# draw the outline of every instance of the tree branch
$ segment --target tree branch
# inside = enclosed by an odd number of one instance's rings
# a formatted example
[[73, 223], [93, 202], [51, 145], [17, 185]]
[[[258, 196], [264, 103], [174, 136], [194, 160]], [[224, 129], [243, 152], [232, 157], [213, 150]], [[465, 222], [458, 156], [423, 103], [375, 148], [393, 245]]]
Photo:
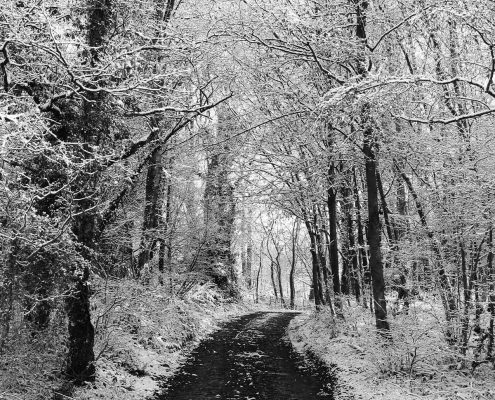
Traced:
[[456, 117], [448, 119], [435, 119], [437, 118], [424, 119], [416, 118], [403, 115], [393, 115], [394, 117], [402, 119], [409, 122], [414, 122], [424, 124], [441, 124], [446, 125], [462, 121], [480, 117], [486, 115], [488, 115], [495, 112], [495, 109], [490, 109], [468, 114], [460, 115]]
[[[183, 116], [161, 142], [163, 144], [167, 143], [170, 138], [204, 112], [213, 108], [224, 102], [233, 96], [233, 93], [230, 94], [215, 103], [199, 107], [193, 110], [187, 110], [184, 112], [193, 114], [185, 118]], [[106, 166], [111, 166], [117, 162], [128, 158], [135, 154], [140, 149], [158, 138], [159, 129], [153, 129], [151, 133], [145, 138], [136, 142], [123, 154], [119, 158], [111, 160]], [[163, 112], [164, 108], [160, 109], [156, 109], [155, 113]], [[144, 115], [151, 115], [154, 113], [141, 114]]]
[[306, 44], [310, 50], [314, 59], [318, 66], [321, 71], [330, 78], [337, 82], [338, 84], [342, 85], [345, 81], [339, 78], [338, 78], [325, 68], [324, 68], [310, 43], [308, 41]]
[[383, 34], [381, 36], [373, 47], [368, 45], [367, 46], [372, 53], [386, 37], [387, 36], [399, 28], [411, 19], [427, 10], [428, 9], [432, 7], [431, 5], [426, 7], [420, 11], [413, 14], [407, 17], [393, 27], [391, 28]]

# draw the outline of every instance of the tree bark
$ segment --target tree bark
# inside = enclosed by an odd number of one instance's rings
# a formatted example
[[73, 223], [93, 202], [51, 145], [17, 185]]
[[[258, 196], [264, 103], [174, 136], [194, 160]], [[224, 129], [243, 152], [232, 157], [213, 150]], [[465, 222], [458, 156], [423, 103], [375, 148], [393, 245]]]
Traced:
[[[229, 180], [229, 172], [231, 167], [232, 157], [227, 147], [222, 153], [213, 154], [209, 157], [204, 197], [205, 201], [205, 224], [209, 233], [206, 251], [206, 264], [205, 273], [212, 281], [230, 297], [238, 297], [239, 293], [236, 284], [236, 278], [233, 270], [234, 266], [234, 257], [231, 250], [234, 231], [235, 208], [234, 189]], [[221, 131], [222, 127], [219, 127], [219, 135], [226, 134]]]
[[293, 309], [295, 308], [295, 280], [296, 258], [296, 251], [299, 228], [299, 225], [297, 219], [294, 222], [292, 233], [292, 239], [291, 254], [292, 256], [291, 261], [291, 265], [289, 277], [290, 297], [290, 308]]
[[320, 267], [319, 258], [317, 250], [317, 242], [310, 222], [305, 219], [305, 223], [310, 239], [310, 250], [312, 261], [312, 275], [313, 293], [315, 304], [317, 307], [324, 304], [320, 275]]
[[[363, 149], [365, 156], [367, 192], [368, 196], [368, 240], [370, 252], [370, 268], [372, 283], [376, 327], [381, 331], [389, 331], [389, 326], [387, 319], [387, 311], [385, 295], [385, 283], [383, 273], [383, 265], [381, 249], [381, 234], [379, 214], [378, 195], [376, 173], [376, 146], [372, 128], [368, 126], [364, 128], [364, 144]], [[368, 110], [364, 110], [365, 115]]]
[[367, 305], [366, 296], [366, 292], [367, 286], [369, 286], [371, 282], [371, 279], [369, 275], [368, 260], [365, 244], [365, 238], [361, 210], [361, 205], [359, 192], [359, 188], [357, 179], [357, 175], [355, 167], [353, 167], [353, 171], [354, 185], [353, 184], [356, 209], [357, 237], [358, 243], [358, 250], [357, 254], [358, 258], [358, 271], [361, 278], [362, 285], [363, 305], [366, 309]]
[[161, 221], [162, 206], [163, 200], [163, 184], [164, 182], [163, 175], [162, 154], [163, 150], [162, 146], [158, 146], [153, 149], [148, 168], [147, 173], [145, 195], [145, 206], [143, 220], [141, 242], [141, 252], [139, 256], [136, 274], [139, 276], [146, 263], [150, 269], [149, 264], [153, 256], [153, 249], [160, 240], [156, 237], [159, 235], [158, 228]]
[[466, 253], [463, 242], [458, 245], [460, 246], [461, 262], [461, 277], [463, 292], [464, 299], [464, 303], [462, 321], [462, 326], [461, 339], [462, 341], [460, 350], [463, 355], [466, 355], [468, 342], [469, 318], [469, 311], [471, 300], [471, 293], [468, 282], [468, 277], [466, 263]]
[[490, 224], [488, 240], [488, 249], [489, 251], [487, 259], [488, 267], [487, 265], [489, 279], [490, 279], [489, 285], [488, 308], [489, 314], [490, 316], [488, 330], [487, 357], [488, 360], [493, 362], [494, 358], [493, 354], [494, 342], [494, 335], [495, 313], [495, 280], [494, 282], [495, 272], [493, 260], [494, 259], [493, 246], [493, 228]]
[[252, 276], [251, 278], [252, 270], [252, 228], [250, 218], [249, 219], [250, 214], [243, 212], [243, 218], [241, 226], [242, 235], [241, 252], [241, 267], [242, 275], [248, 289], [250, 289], [252, 285]]
[[255, 303], [258, 304], [259, 302], [259, 285], [260, 277], [262, 270], [262, 252], [261, 250], [263, 246], [263, 243], [261, 243], [260, 248], [259, 261], [259, 265], [258, 270], [256, 276], [256, 284]]
[[[332, 275], [334, 295], [339, 298], [341, 292], [341, 286], [339, 272], [339, 260], [337, 226], [338, 221], [337, 216], [337, 190], [331, 186], [327, 192], [327, 204], [329, 212], [329, 229], [330, 237], [329, 256]], [[335, 174], [334, 168], [332, 165], [331, 170], [332, 170], [331, 175]]]
[[280, 293], [281, 305], [286, 308], [286, 304], [284, 296], [282, 280], [281, 266], [277, 256], [276, 266], [277, 268], [277, 273], [279, 292]]
[[90, 309], [90, 291], [88, 282], [89, 278], [89, 268], [83, 268], [81, 272], [83, 276], [76, 276], [74, 280], [74, 285], [68, 298], [66, 304], [66, 308], [69, 319], [69, 351], [67, 357], [67, 364], [66, 373], [69, 378], [77, 383], [81, 383], [85, 381], [94, 381], [96, 369], [94, 363], [95, 357], [93, 349], [94, 343], [94, 328], [91, 322]]
[[161, 230], [160, 249], [158, 268], [161, 274], [165, 271], [165, 267], [167, 264], [171, 278], [172, 273], [171, 258], [172, 226], [172, 199], [173, 187], [171, 177], [173, 165], [173, 157], [167, 157], [168, 159], [166, 163], [169, 177], [166, 182], [165, 199], [165, 219], [163, 222], [163, 226]]
[[14, 294], [16, 290], [16, 278], [18, 275], [17, 253], [19, 249], [19, 238], [11, 238], [9, 245], [8, 255], [5, 266], [6, 268], [3, 279], [2, 284], [3, 289], [0, 292], [0, 355], [4, 347], [10, 332], [12, 318], [14, 311]]
[[395, 241], [395, 237], [393, 233], [393, 228], [390, 219], [390, 211], [386, 199], [385, 193], [383, 188], [383, 184], [379, 170], [377, 168], [376, 175], [376, 179], [380, 197], [386, 230], [389, 242], [392, 248]]
[[252, 289], [252, 272], [253, 254], [252, 231], [252, 225], [250, 220], [248, 221], [247, 234], [247, 238], [246, 261], [246, 266], [245, 277], [248, 289]]
[[[319, 267], [323, 280], [320, 279], [322, 290], [321, 294], [324, 300], [323, 300], [322, 304], [328, 305], [332, 305], [332, 300], [331, 293], [332, 285], [330, 281], [329, 270], [327, 263], [325, 248], [328, 247], [324, 241], [320, 233], [320, 229], [317, 227], [314, 234], [317, 246], [317, 252]], [[314, 223], [318, 227], [316, 217]], [[326, 229], [322, 225], [322, 230]]]
[[[402, 217], [402, 219], [394, 223], [394, 235], [397, 241], [398, 241], [404, 236], [407, 231], [407, 222], [405, 219], [408, 213], [408, 210], [406, 196], [406, 186], [400, 174], [396, 174], [398, 183], [397, 184], [397, 192], [396, 190], [397, 201], [396, 205], [398, 214]], [[401, 171], [403, 168], [401, 165]]]
[[[353, 293], [358, 303], [360, 303], [361, 297], [361, 277], [358, 262], [358, 257], [356, 249], [356, 243], [354, 221], [354, 200], [351, 188], [352, 182], [352, 178], [347, 180], [346, 185], [342, 188], [343, 206], [344, 211], [343, 224], [346, 227], [345, 232], [345, 240], [343, 243], [343, 252], [344, 254], [342, 278], [341, 285], [342, 293], [346, 295]], [[347, 174], [347, 178], [349, 178], [349, 174]]]
[[[374, 303], [374, 308], [376, 324], [378, 330], [384, 333], [388, 332], [390, 328], [387, 319], [387, 312], [385, 294], [385, 283], [383, 273], [383, 263], [381, 251], [381, 239], [377, 182], [377, 149], [378, 149], [370, 115], [370, 108], [369, 104], [363, 104], [361, 111], [361, 128], [363, 131], [363, 152], [365, 156], [366, 179], [368, 199], [368, 240], [370, 251], [370, 270], [371, 274]], [[366, 22], [368, 3], [366, 0], [355, 0], [356, 8], [356, 37], [360, 41], [361, 51], [357, 65], [357, 71], [360, 77], [364, 77], [368, 74], [366, 62], [366, 43], [367, 39], [366, 28]]]
[[[79, 384], [85, 381], [91, 381], [95, 379], [94, 350], [94, 328], [91, 322], [90, 311], [90, 293], [89, 280], [90, 272], [89, 265], [92, 261], [91, 250], [95, 249], [95, 240], [97, 228], [96, 221], [96, 191], [97, 175], [90, 163], [89, 170], [85, 172], [77, 183], [78, 195], [75, 200], [76, 216], [73, 223], [72, 229], [79, 242], [82, 246], [80, 252], [85, 261], [74, 267], [72, 272], [73, 284], [69, 291], [66, 303], [66, 307], [68, 318], [68, 346], [67, 363], [65, 372], [68, 378]], [[87, 39], [90, 50], [88, 56], [89, 63], [93, 66], [99, 62], [100, 53], [112, 22], [113, 12], [113, 4], [111, 0], [88, 0], [88, 22]], [[87, 93], [90, 102], [85, 101], [81, 123], [90, 121], [81, 130], [84, 143], [80, 157], [85, 160], [93, 157], [93, 150], [91, 144], [95, 144], [99, 139], [97, 132], [109, 129], [102, 113], [106, 95]]]
[[275, 273], [276, 275], [275, 266], [275, 262], [273, 261], [271, 261], [270, 265], [271, 271], [270, 269], [271, 275], [271, 281], [275, 297], [276, 302], [278, 303], [278, 290], [277, 285], [275, 279]]

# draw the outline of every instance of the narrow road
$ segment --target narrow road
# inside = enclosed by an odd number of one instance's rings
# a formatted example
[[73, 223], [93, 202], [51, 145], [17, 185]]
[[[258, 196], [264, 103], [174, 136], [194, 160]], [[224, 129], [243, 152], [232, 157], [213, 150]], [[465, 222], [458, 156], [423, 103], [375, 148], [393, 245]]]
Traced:
[[207, 400], [212, 399], [277, 400], [296, 400], [333, 399], [332, 388], [335, 379], [319, 368], [308, 367], [292, 350], [289, 344], [284, 338], [288, 324], [297, 313], [258, 312], [244, 316], [228, 323], [208, 339], [201, 343], [182, 368], [170, 381], [166, 382], [164, 392], [158, 396], [158, 400]]

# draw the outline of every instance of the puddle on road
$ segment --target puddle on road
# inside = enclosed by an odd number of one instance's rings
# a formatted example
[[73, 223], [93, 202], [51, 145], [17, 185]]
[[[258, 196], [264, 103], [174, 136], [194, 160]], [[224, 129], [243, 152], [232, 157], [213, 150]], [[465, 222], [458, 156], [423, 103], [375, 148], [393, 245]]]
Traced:
[[169, 380], [165, 382], [163, 392], [157, 396], [155, 400], [209, 400], [217, 399], [228, 400], [232, 399], [255, 400], [308, 400], [323, 399], [336, 400], [336, 382], [335, 371], [330, 371], [315, 359], [310, 362], [305, 362], [292, 349], [289, 343], [283, 339], [286, 333], [287, 326], [296, 313], [278, 313], [260, 312], [244, 316], [228, 323], [204, 342], [193, 352], [180, 370]]

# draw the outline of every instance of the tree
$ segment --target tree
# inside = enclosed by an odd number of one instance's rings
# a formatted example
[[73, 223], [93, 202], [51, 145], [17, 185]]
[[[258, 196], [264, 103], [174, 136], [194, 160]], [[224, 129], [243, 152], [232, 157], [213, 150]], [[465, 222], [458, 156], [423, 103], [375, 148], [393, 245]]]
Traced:
[[[234, 258], [232, 252], [233, 233], [236, 210], [234, 195], [234, 188], [228, 176], [231, 170], [233, 161], [233, 155], [229, 148], [228, 141], [221, 150], [216, 150], [208, 155], [205, 189], [204, 194], [205, 224], [208, 237], [206, 247], [206, 274], [212, 278], [216, 285], [233, 297], [237, 297], [237, 277], [234, 271]], [[222, 139], [228, 137], [232, 122], [226, 110], [221, 110], [218, 116], [218, 124], [212, 128], [218, 130], [212, 135], [217, 139]]]

